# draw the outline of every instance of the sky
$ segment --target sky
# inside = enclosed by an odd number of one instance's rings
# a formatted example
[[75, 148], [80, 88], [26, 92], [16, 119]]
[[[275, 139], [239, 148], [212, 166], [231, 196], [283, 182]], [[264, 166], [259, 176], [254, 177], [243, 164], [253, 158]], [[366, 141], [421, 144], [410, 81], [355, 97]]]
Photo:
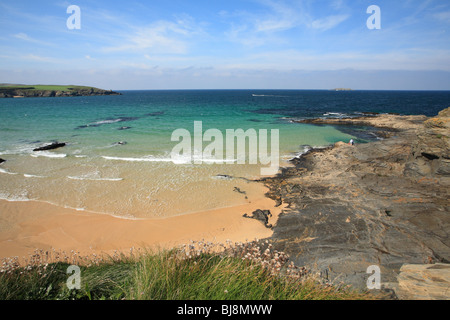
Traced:
[[[63, 84], [86, 85], [115, 90], [146, 89], [320, 89], [343, 88], [375, 90], [450, 90], [450, 0], [297, 0], [293, 1], [251, 0], [168, 0], [134, 1], [100, 0], [46, 1], [0, 0], [0, 83], [49, 84]], [[74, 4], [80, 9], [79, 19], [67, 9]], [[380, 16], [373, 16], [376, 12], [367, 9], [374, 5], [379, 8]], [[379, 22], [379, 29], [368, 28], [371, 24]], [[67, 27], [77, 22], [80, 28]]]

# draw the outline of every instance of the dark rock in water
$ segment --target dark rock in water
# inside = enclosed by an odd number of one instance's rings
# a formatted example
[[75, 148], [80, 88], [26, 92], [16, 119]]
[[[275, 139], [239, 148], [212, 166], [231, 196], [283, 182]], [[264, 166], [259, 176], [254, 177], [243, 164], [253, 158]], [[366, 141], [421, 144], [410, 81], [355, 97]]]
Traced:
[[243, 216], [244, 217], [258, 220], [262, 222], [268, 228], [272, 228], [272, 226], [273, 225], [269, 224], [269, 217], [272, 217], [270, 210], [266, 210], [256, 209], [252, 214], [252, 216], [250, 216], [245, 213]]
[[132, 128], [128, 126], [124, 126], [117, 129], [120, 130], [126, 130]]
[[240, 188], [236, 187], [234, 187], [233, 191], [243, 194], [246, 194], [246, 192], [241, 190]]
[[142, 117], [121, 117], [119, 121], [117, 122], [122, 122], [133, 121], [138, 120]]
[[33, 151], [43, 151], [55, 149], [62, 147], [63, 147], [67, 144], [66, 143], [62, 143], [54, 142], [54, 143], [33, 149]]
[[228, 180], [234, 179], [232, 178], [234, 177], [227, 175], [223, 174], [219, 174], [214, 177], [221, 179]]
[[5, 160], [1, 158], [0, 159], [0, 164], [6, 161], [7, 160]]
[[77, 127], [76, 126], [75, 130], [86, 128], [90, 127], [88, 126], [90, 125], [81, 125]]
[[256, 123], [262, 122], [264, 121], [257, 119], [248, 119], [247, 121], [254, 122], [258, 122]]
[[157, 116], [165, 114], [165, 112], [163, 111], [156, 111], [158, 112], [153, 112], [145, 114], [144, 116]]

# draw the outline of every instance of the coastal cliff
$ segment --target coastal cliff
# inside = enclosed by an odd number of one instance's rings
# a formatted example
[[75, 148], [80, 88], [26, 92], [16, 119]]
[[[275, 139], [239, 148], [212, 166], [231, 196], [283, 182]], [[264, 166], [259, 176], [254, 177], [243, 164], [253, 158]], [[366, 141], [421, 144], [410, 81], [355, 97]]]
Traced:
[[42, 86], [44, 85], [28, 86], [21, 85], [17, 86], [12, 85], [10, 86], [0, 86], [0, 98], [18, 98], [41, 97], [62, 97], [85, 96], [110, 95], [121, 95], [120, 93], [109, 90], [105, 90], [97, 88], [92, 87], [76, 86]]
[[293, 166], [283, 169], [277, 176], [262, 180], [270, 190], [267, 195], [279, 203], [288, 205], [280, 215], [271, 240], [276, 248], [289, 254], [295, 263], [315, 271], [326, 281], [342, 282], [365, 290], [368, 277], [367, 268], [372, 265], [380, 266], [382, 287], [388, 292], [397, 293], [400, 270], [404, 264], [419, 264], [450, 263], [450, 193], [450, 107], [432, 119], [422, 116], [378, 115], [356, 118], [302, 120], [298, 122], [337, 125], [360, 125], [384, 128], [389, 138], [364, 144], [351, 145], [341, 142], [325, 149], [313, 150], [299, 158], [292, 160]]

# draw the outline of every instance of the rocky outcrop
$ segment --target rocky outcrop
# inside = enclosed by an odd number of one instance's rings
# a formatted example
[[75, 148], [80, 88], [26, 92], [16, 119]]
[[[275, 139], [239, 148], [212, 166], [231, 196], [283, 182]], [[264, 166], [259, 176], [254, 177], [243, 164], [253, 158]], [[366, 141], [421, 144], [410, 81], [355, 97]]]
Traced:
[[121, 95], [120, 93], [110, 90], [106, 90], [95, 88], [67, 88], [70, 89], [65, 91], [59, 90], [37, 90], [32, 87], [28, 88], [0, 88], [0, 98], [12, 98], [27, 97], [25, 98], [34, 97], [63, 97], [86, 96], [111, 95]]
[[[293, 167], [284, 168], [277, 176], [263, 180], [270, 190], [268, 195], [279, 204], [284, 203], [288, 205], [281, 214], [274, 228], [272, 240], [276, 248], [289, 254], [296, 264], [315, 270], [325, 279], [350, 284], [359, 289], [365, 289], [368, 277], [367, 268], [372, 265], [380, 266], [383, 287], [387, 288], [396, 283], [401, 266], [405, 264], [450, 263], [450, 179], [448, 109], [432, 120], [424, 116], [381, 115], [372, 117], [344, 120], [349, 123], [379, 126], [394, 130], [389, 139], [352, 146], [347, 143], [339, 143], [332, 147], [320, 150], [312, 150], [298, 159], [293, 159]], [[343, 119], [328, 119], [332, 124]]]
[[262, 222], [266, 227], [267, 228], [272, 228], [272, 224], [269, 224], [269, 217], [272, 217], [270, 210], [264, 210], [258, 209], [254, 211], [250, 217], [246, 212], [243, 216], [244, 217], [258, 220]]
[[42, 151], [51, 150], [63, 147], [67, 144], [65, 143], [53, 142], [53, 143], [40, 147], [33, 149], [33, 151]]
[[407, 265], [403, 265], [400, 270], [400, 273], [398, 277], [398, 288], [396, 291], [398, 298], [406, 300], [450, 300], [450, 264], [446, 264], [436, 263], [437, 264]]

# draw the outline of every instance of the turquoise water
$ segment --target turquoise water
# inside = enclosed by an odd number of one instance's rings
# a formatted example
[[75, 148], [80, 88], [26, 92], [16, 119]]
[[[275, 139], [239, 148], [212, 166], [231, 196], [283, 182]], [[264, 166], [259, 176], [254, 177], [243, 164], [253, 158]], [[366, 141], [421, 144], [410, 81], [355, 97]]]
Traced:
[[[233, 188], [239, 185], [251, 194], [253, 186], [234, 180], [218, 179], [217, 175], [225, 174], [237, 177], [256, 178], [260, 173], [260, 165], [240, 164], [173, 164], [169, 154], [177, 143], [171, 140], [172, 131], [182, 128], [194, 134], [194, 121], [202, 121], [203, 130], [218, 129], [225, 134], [226, 129], [278, 129], [280, 138], [280, 165], [303, 150], [304, 145], [318, 147], [352, 139], [361, 143], [377, 137], [369, 135], [358, 135], [356, 131], [344, 133], [333, 127], [291, 123], [292, 119], [311, 117], [337, 117], [345, 115], [356, 116], [364, 112], [394, 112], [406, 114], [422, 113], [433, 115], [450, 103], [449, 92], [362, 92], [247, 90], [221, 90], [193, 91], [123, 91], [121, 96], [99, 96], [89, 97], [0, 99], [0, 157], [8, 160], [0, 166], [0, 198], [15, 201], [38, 200], [73, 208], [130, 217], [161, 217], [227, 206], [233, 197], [238, 204], [246, 200], [237, 198]], [[64, 148], [43, 152], [32, 152], [35, 148], [53, 141], [68, 143]]]

